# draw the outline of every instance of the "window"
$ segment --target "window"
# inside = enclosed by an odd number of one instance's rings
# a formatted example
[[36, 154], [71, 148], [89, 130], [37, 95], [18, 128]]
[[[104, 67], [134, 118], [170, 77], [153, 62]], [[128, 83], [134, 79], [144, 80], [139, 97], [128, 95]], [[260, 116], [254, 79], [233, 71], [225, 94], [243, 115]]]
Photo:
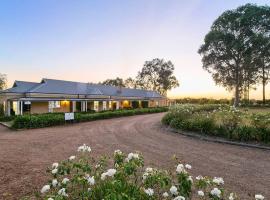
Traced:
[[99, 102], [98, 101], [94, 101], [94, 110], [97, 111], [99, 110]]
[[105, 101], [103, 101], [103, 110], [106, 110], [107, 108], [107, 102]]

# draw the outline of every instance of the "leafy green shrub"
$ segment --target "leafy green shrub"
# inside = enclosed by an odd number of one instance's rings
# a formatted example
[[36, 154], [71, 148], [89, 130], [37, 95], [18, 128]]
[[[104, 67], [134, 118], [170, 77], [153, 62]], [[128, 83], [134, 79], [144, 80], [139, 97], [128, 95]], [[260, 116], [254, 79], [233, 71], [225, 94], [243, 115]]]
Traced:
[[4, 116], [5, 112], [4, 114], [4, 105], [0, 103], [0, 117]]
[[[12, 127], [16, 129], [20, 129], [27, 128], [27, 129], [34, 128], [39, 128], [60, 125], [67, 123], [64, 118], [64, 113], [50, 113], [46, 114], [41, 114], [27, 115], [17, 116], [15, 119]], [[129, 116], [142, 114], [151, 113], [165, 112], [169, 109], [165, 107], [159, 107], [157, 108], [146, 108], [130, 110], [121, 110], [111, 111], [92, 113], [75, 113], [75, 122], [79, 122], [92, 121], [102, 119], [106, 119], [125, 116]]]
[[190, 131], [197, 131], [201, 133], [222, 137], [232, 140], [245, 141], [252, 141], [268, 143], [270, 142], [270, 114], [250, 114], [225, 105], [212, 105], [208, 104], [206, 105], [182, 104], [180, 105], [175, 105], [170, 108], [168, 113], [163, 117], [162, 122], [164, 125], [168, 125], [173, 128], [178, 129]]
[[113, 158], [104, 156], [97, 160], [88, 155], [91, 153], [91, 148], [85, 144], [77, 148], [79, 155], [70, 157], [60, 163], [54, 163], [48, 168], [47, 172], [50, 177], [46, 184], [41, 189], [40, 193], [35, 195], [35, 199], [56, 200], [78, 199], [107, 200], [144, 200], [167, 199], [175, 200], [196, 199], [214, 200], [225, 199], [238, 199], [235, 193], [230, 193], [223, 188], [224, 182], [223, 178], [219, 177], [210, 178], [199, 175], [194, 180], [190, 173], [192, 166], [188, 164], [182, 164], [175, 158], [176, 168], [172, 170], [166, 170], [150, 167], [144, 167], [144, 158], [139, 152], [126, 154], [119, 150], [114, 151]]
[[6, 122], [11, 121], [15, 119], [15, 116], [0, 116], [0, 122]]

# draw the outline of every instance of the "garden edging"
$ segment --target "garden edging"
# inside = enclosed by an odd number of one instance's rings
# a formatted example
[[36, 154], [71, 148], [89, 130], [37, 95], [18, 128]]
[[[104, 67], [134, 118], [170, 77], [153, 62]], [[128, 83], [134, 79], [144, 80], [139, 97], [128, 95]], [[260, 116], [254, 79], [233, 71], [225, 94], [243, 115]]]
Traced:
[[270, 147], [262, 145], [251, 144], [240, 142], [226, 140], [222, 138], [215, 138], [208, 136], [200, 135], [194, 132], [188, 131], [184, 131], [186, 132], [169, 127], [167, 127], [167, 131], [168, 130], [175, 133], [180, 134], [185, 136], [194, 138], [199, 139], [205, 141], [218, 143], [225, 144], [240, 146], [245, 147], [252, 148], [256, 148], [264, 150], [270, 150]]

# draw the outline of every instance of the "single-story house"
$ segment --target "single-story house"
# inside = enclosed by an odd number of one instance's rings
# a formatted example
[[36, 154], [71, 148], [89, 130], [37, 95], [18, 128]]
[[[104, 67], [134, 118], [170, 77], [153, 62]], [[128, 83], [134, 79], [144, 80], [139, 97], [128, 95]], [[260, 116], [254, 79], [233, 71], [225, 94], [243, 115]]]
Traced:
[[120, 87], [108, 86], [100, 84], [85, 83], [51, 79], [43, 79], [38, 84], [37, 82], [15, 81], [12, 88], [5, 90], [0, 93], [0, 103], [3, 103], [5, 113], [7, 116], [15, 114], [16, 115], [43, 113], [54, 112], [85, 112], [93, 110], [97, 111], [122, 109], [126, 108], [149, 107], [167, 106], [168, 103], [167, 98], [154, 91], [151, 91], [139, 89], [133, 89]]

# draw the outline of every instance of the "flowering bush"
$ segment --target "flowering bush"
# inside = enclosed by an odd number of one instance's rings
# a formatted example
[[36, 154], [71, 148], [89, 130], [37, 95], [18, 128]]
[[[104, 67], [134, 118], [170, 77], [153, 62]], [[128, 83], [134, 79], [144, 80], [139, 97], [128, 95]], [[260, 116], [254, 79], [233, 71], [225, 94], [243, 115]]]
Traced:
[[[182, 164], [176, 159], [175, 170], [171, 171], [148, 167], [144, 168], [144, 161], [143, 157], [139, 152], [126, 154], [117, 149], [113, 155], [113, 159], [106, 157], [102, 157], [97, 160], [90, 156], [91, 149], [88, 145], [83, 145], [78, 148], [78, 155], [70, 157], [60, 163], [53, 163], [48, 172], [51, 178], [41, 189], [37, 198], [41, 199], [52, 200], [78, 199], [109, 200], [132, 199], [141, 200], [168, 199], [172, 200], [199, 199], [205, 200], [210, 199], [214, 200], [227, 199], [231, 200], [238, 199], [235, 193], [229, 193], [224, 188], [224, 182], [223, 178], [219, 177], [210, 178], [199, 175], [194, 180], [190, 173], [192, 166], [188, 164]], [[262, 195], [258, 194], [254, 197], [259, 200], [264, 198]]]
[[162, 118], [162, 123], [176, 129], [192, 131], [196, 131], [200, 133], [224, 137], [232, 140], [245, 141], [254, 141], [268, 143], [270, 142], [270, 115], [268, 114], [258, 113], [256, 114], [238, 110], [234, 108], [227, 105], [208, 105], [179, 104], [171, 107], [166, 115]]

